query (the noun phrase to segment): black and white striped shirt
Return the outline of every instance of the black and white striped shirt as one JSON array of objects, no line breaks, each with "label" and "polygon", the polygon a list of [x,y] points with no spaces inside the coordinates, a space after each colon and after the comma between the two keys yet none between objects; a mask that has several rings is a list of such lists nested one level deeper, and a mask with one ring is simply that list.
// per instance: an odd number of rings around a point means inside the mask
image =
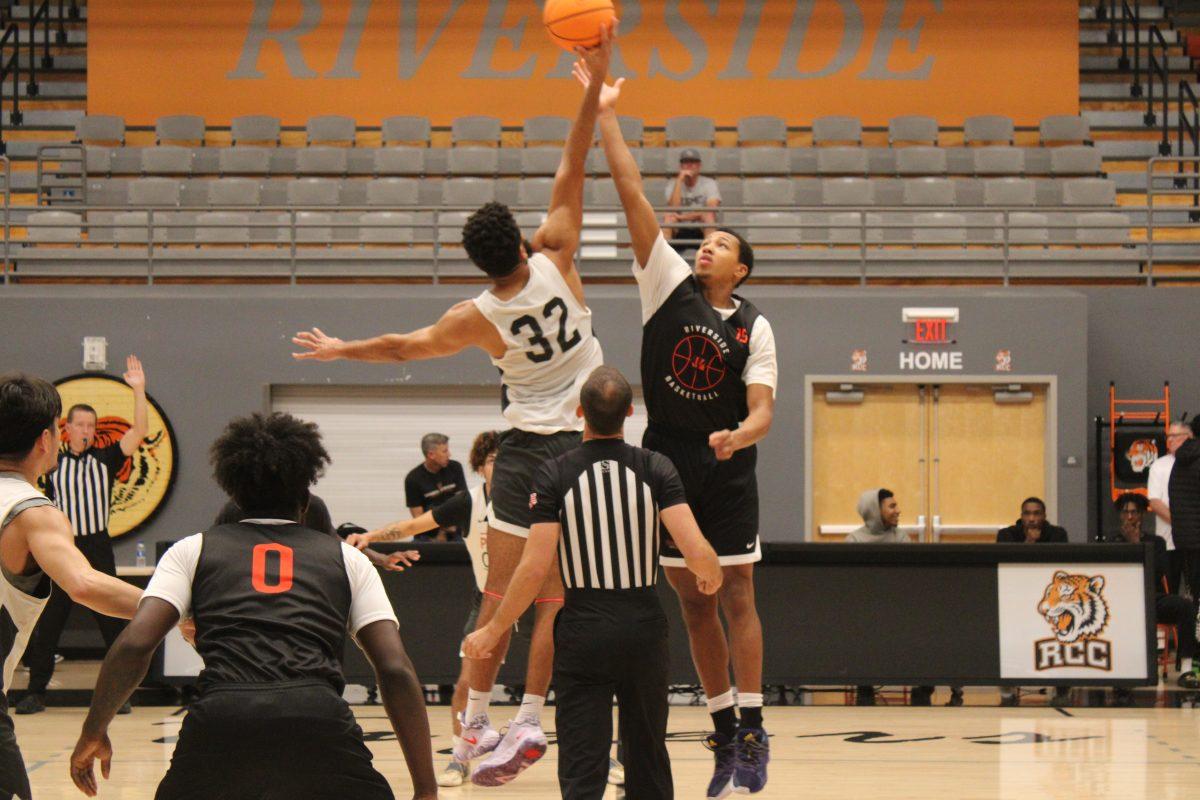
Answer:
[{"label": "black and white striped shirt", "polygon": [[619,439],[588,440],[579,448],[543,465],[535,475],[530,503],[533,523],[558,522],[563,527],[559,545],[559,562],[566,589],[626,589],[653,586],[657,578],[661,533],[659,511],[687,502],[683,486],[675,468],[664,455],[628,445]]},{"label": "black and white striped shirt", "polygon": [[67,449],[60,454],[57,469],[47,477],[47,493],[68,518],[76,535],[81,536],[107,532],[110,513],[112,488],[118,474],[126,459],[119,443],[101,448],[91,448],[78,455]]}]

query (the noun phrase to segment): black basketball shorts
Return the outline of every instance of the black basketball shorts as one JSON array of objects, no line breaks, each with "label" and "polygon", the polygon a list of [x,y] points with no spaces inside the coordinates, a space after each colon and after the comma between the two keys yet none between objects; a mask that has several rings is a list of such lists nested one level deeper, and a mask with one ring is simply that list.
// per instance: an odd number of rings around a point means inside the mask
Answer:
[{"label": "black basketball shorts", "polygon": [[0,800],[31,800],[31,788],[22,755],[17,743],[13,721],[8,713],[7,703],[2,692],[0,695]]},{"label": "black basketball shorts", "polygon": [[395,800],[387,780],[372,766],[372,756],[350,708],[329,683],[322,681],[298,681],[285,683],[212,687],[191,705],[184,720],[169,769],[158,788],[155,800],[289,800],[296,797],[311,800]]},{"label": "black basketball shorts", "polygon": [[495,462],[492,481],[489,525],[497,530],[524,538],[528,537],[531,523],[530,498],[534,473],[542,464],[578,447],[582,441],[580,432],[566,431],[543,435],[512,429],[503,434]]},{"label": "black basketball shorts", "polygon": [[[759,507],[756,474],[756,447],[751,447],[736,451],[728,461],[718,461],[706,438],[673,435],[649,428],[644,435],[643,447],[667,455],[679,472],[687,498],[702,532],[716,552],[723,567],[760,561],[762,556],[758,533]],[[686,567],[682,554],[665,536],[661,551],[661,563],[665,566]]]}]

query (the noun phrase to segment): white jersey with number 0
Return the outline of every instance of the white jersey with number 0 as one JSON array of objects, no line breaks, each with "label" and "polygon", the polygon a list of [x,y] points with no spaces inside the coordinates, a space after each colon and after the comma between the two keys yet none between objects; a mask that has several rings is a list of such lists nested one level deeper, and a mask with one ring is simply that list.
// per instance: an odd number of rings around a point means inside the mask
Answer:
[{"label": "white jersey with number 0", "polygon": [[501,301],[489,291],[484,291],[474,301],[477,308],[497,329],[506,346],[505,354],[491,361],[502,372],[502,408],[505,417],[514,428],[540,434],[582,429],[582,420],[575,416],[581,386],[591,371],[603,363],[602,347],[592,334],[591,310],[578,301],[555,264],[545,255],[535,253],[528,258],[529,280],[520,292],[507,301]]}]

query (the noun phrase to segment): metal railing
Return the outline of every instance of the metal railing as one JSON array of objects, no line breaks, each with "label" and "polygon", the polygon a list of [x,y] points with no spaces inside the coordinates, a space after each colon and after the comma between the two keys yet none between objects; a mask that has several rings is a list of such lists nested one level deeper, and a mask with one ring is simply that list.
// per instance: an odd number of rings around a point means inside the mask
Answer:
[{"label": "metal railing", "polygon": [[[1121,46],[1121,54],[1118,60],[1118,68],[1123,71],[1128,71],[1130,67],[1129,51],[1133,51],[1134,80],[1130,88],[1131,96],[1140,97],[1142,93],[1141,78],[1141,31],[1140,4],[1135,0],[1132,6],[1128,0],[1121,0],[1119,9],[1113,0],[1110,16],[1110,41],[1119,24],[1119,42]],[[1132,47],[1131,49],[1129,33],[1132,29]]]},{"label": "metal railing", "polygon": [[[21,46],[19,28],[15,22],[10,20],[5,26],[4,32],[0,37],[0,104],[7,99],[3,90],[4,83],[11,77],[12,88],[11,92],[12,110],[9,116],[9,122],[13,127],[23,124],[23,114],[20,109]],[[7,146],[4,140],[4,129],[3,114],[0,110],[0,156],[6,152]]]},{"label": "metal railing", "polygon": [[11,164],[7,156],[0,154],[0,174],[3,180],[3,263],[0,269],[3,273],[5,285],[9,282],[10,262],[11,220],[10,216],[11,198]]},{"label": "metal railing", "polygon": [[[193,209],[122,205],[84,207],[85,213],[63,222],[26,221],[27,238],[11,240],[11,231],[6,229],[5,249],[18,264],[24,259],[88,262],[121,260],[145,264],[147,281],[153,284],[158,263],[201,260],[239,266],[239,275],[254,276],[254,264],[286,263],[289,282],[296,283],[299,265],[318,263],[408,263],[429,267],[419,274],[437,283],[445,276],[445,265],[466,263],[457,238],[462,214],[476,207],[348,206],[267,207],[217,206]],[[908,276],[922,277],[916,265],[961,264],[992,266],[999,272],[982,276],[1010,284],[1013,265],[1089,261],[1130,265],[1135,275],[1142,261],[1141,249],[1129,239],[1128,219],[1085,226],[1090,231],[1113,231],[1109,240],[1076,240],[1074,230],[1083,228],[1074,214],[1114,210],[1110,207],[1071,207],[1058,210],[1024,207],[905,206],[837,207],[758,206],[722,208],[725,217],[738,216],[735,226],[753,241],[764,264],[806,267],[821,263],[857,268],[857,273],[841,273],[867,285],[873,265],[913,264]],[[584,272],[593,264],[625,263],[632,256],[620,243],[619,207],[588,207],[578,259]],[[199,220],[196,216],[209,211],[246,215],[236,222]],[[391,229],[397,236],[385,239],[348,236],[353,230]],[[404,217],[383,221],[363,220],[353,215],[383,211],[399,212]],[[212,229],[236,230],[237,237],[212,240],[198,234]],[[756,212],[786,212],[790,217],[779,221],[744,218]],[[1013,215],[1032,211],[1049,212],[1044,220],[1013,219]],[[66,236],[48,238],[37,232],[49,228],[70,229]],[[516,214],[543,213],[546,209],[513,207]],[[676,229],[704,227],[704,223],[670,223]],[[73,254],[40,251],[45,248],[71,247]],[[952,215],[943,220],[920,216],[940,212]],[[118,218],[125,211],[145,216]]]},{"label": "metal railing", "polygon": [[1156,95],[1156,78],[1159,89],[1157,94],[1161,96],[1161,140],[1158,146],[1159,155],[1169,155],[1172,150],[1169,137],[1170,122],[1168,110],[1169,106],[1170,85],[1169,52],[1168,45],[1157,25],[1151,27],[1149,32],[1147,81],[1148,87],[1146,112],[1143,118],[1145,126],[1152,127],[1159,123],[1154,107]]},{"label": "metal railing", "polygon": [[[1152,286],[1163,278],[1154,271],[1159,261],[1159,247],[1168,246],[1169,239],[1162,234],[1177,239],[1180,231],[1186,236],[1188,232],[1200,231],[1200,212],[1195,210],[1200,202],[1200,181],[1196,178],[1200,171],[1200,153],[1190,155],[1152,157],[1147,164],[1147,213],[1145,274],[1147,284]],[[1191,209],[1181,221],[1171,221],[1165,218],[1166,214],[1179,212],[1179,207],[1168,198],[1189,197],[1192,201]],[[1176,165],[1174,171],[1158,171],[1157,166],[1164,165]],[[1160,205],[1155,201],[1166,197],[1168,201]]]},{"label": "metal railing", "polygon": [[[1177,134],[1178,150],[1177,155],[1181,157],[1189,157],[1194,160],[1184,165],[1190,165],[1193,176],[1190,180],[1192,190],[1197,193],[1193,196],[1193,209],[1200,209],[1200,102],[1187,80],[1181,80],[1178,85]],[[1181,189],[1188,187],[1188,178],[1177,178],[1173,182],[1174,188]],[[1188,213],[1191,221],[1200,221],[1200,211],[1194,210]],[[1191,146],[1191,153],[1187,152],[1189,141]]]}]

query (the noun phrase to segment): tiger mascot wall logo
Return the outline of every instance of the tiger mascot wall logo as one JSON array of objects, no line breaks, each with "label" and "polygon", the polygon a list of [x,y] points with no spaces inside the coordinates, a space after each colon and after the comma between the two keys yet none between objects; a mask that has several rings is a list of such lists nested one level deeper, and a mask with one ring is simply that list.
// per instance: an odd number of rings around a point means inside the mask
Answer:
[{"label": "tiger mascot wall logo", "polygon": [[1158,448],[1156,442],[1152,439],[1140,439],[1133,441],[1125,454],[1126,458],[1133,472],[1139,474],[1145,472],[1158,459]]},{"label": "tiger mascot wall logo", "polygon": [[1109,621],[1108,606],[1102,594],[1105,584],[1104,576],[1072,575],[1060,570],[1055,572],[1037,608],[1054,633],[1054,637],[1035,641],[1035,668],[1040,671],[1062,667],[1088,667],[1107,671],[1111,669],[1111,642],[1098,638]]}]

